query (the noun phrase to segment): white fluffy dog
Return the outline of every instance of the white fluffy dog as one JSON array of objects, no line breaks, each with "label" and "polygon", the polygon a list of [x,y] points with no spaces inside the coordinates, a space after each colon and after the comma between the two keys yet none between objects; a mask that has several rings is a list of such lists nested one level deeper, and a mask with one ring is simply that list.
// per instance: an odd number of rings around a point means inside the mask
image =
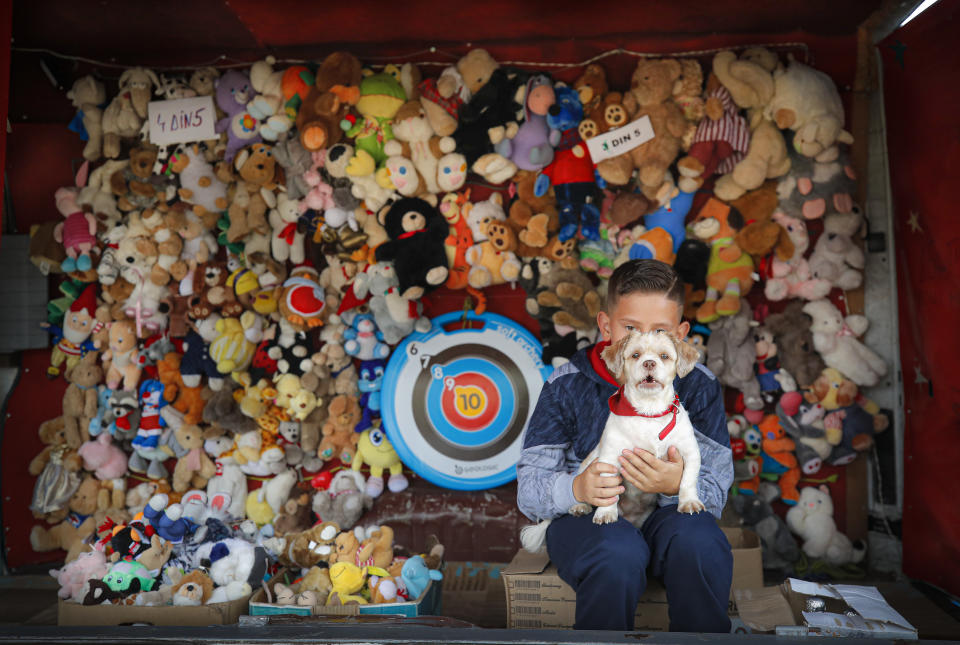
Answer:
[{"label": "white fluffy dog", "polygon": [[[619,468],[618,458],[624,450],[637,448],[649,451],[658,458],[665,458],[670,446],[675,446],[683,459],[684,467],[679,488],[679,512],[694,514],[705,509],[698,496],[697,483],[701,458],[693,427],[674,390],[673,381],[675,376],[686,376],[695,366],[700,352],[692,345],[661,332],[643,333],[634,331],[604,350],[602,355],[611,372],[622,386],[610,399],[610,413],[598,446],[582,461],[578,475],[596,459]],[[525,549],[534,553],[543,547],[550,519],[522,529],[521,541]],[[627,494],[635,504],[643,507],[637,522],[642,522],[656,506],[656,494],[639,492],[628,484]],[[597,508],[592,519],[599,525],[614,522],[620,517],[617,502],[608,506]],[[571,515],[587,514],[592,508],[587,504],[579,504],[570,509]]]}]

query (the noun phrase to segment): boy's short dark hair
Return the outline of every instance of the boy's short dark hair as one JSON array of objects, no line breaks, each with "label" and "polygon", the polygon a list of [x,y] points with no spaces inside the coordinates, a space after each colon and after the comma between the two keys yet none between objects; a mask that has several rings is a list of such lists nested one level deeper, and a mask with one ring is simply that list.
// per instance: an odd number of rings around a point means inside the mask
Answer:
[{"label": "boy's short dark hair", "polygon": [[632,293],[653,294],[661,294],[677,303],[682,309],[685,299],[685,291],[683,282],[673,267],[659,260],[647,259],[636,259],[627,262],[619,266],[609,278],[606,304],[608,312],[613,310],[621,296]]}]

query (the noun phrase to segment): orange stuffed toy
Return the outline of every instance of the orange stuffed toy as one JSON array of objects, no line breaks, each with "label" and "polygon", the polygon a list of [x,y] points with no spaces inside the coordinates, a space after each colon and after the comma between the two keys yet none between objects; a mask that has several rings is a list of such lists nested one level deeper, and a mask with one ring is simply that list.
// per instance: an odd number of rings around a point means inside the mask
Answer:
[{"label": "orange stuffed toy", "polygon": [[693,232],[696,237],[710,244],[710,252],[706,280],[708,288],[705,301],[697,310],[697,321],[703,323],[713,322],[721,316],[730,316],[739,312],[741,295],[746,295],[753,285],[754,262],[751,256],[743,251],[735,242],[735,237],[743,222],[742,215],[737,211],[733,211],[729,205],[715,198],[710,198],[704,205],[693,222]]},{"label": "orange stuffed toy", "polygon": [[799,499],[798,483],[801,477],[801,472],[794,452],[796,443],[787,436],[776,415],[767,415],[757,427],[762,434],[762,472],[749,480],[741,482],[738,488],[742,494],[757,494],[761,477],[765,479],[778,479],[782,502],[788,505],[796,505]]},{"label": "orange stuffed toy", "polygon": [[164,399],[170,404],[172,408],[183,414],[183,423],[190,425],[195,425],[201,422],[206,401],[203,397],[203,388],[199,386],[195,387],[185,387],[180,371],[182,356],[175,352],[169,352],[157,364],[158,377],[164,386]]}]

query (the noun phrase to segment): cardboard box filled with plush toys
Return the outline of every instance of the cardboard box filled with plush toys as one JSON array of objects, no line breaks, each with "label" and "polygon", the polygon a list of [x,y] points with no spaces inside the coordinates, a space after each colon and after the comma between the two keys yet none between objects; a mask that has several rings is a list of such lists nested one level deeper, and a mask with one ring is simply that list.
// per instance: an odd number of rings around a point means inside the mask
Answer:
[{"label": "cardboard box filled with plush toys", "polygon": [[[425,477],[398,408],[405,404],[383,385],[436,329],[430,297],[459,291],[476,317],[484,314],[489,286],[523,289],[538,382],[597,336],[596,319],[613,269],[631,258],[653,258],[675,265],[686,286],[685,317],[692,322],[704,362],[727,389],[739,504],[762,519],[776,499],[803,515],[805,495],[830,499],[830,490],[799,486],[824,464],[849,464],[886,426],[886,417],[858,389],[876,385],[887,368],[860,339],[868,320],[845,310],[841,294],[863,282],[862,227],[842,102],[831,78],[783,52],[755,48],[696,57],[637,58],[630,86],[612,88],[601,61],[580,68],[574,81],[558,82],[545,72],[502,65],[483,49],[473,49],[432,78],[410,63],[371,68],[349,52],[336,52],[311,65],[282,64],[269,57],[244,68],[204,68],[159,74],[142,67],[127,69],[110,88],[93,76],[78,77],[66,98],[78,109],[74,126],[86,142],[75,182],[50,196],[62,216],[32,231],[31,260],[57,281],[64,296],[51,303],[45,324],[53,336],[49,377],[67,381],[59,413],[37,429],[46,448],[29,463],[33,481],[31,546],[38,552],[64,550],[67,562],[53,573],[61,585],[60,623],[227,623],[248,612],[364,613],[403,602],[429,614],[439,593],[443,547],[433,544],[396,546],[391,526],[368,526],[362,518],[380,498],[408,487],[404,465]],[[818,553],[810,521],[774,522],[778,537],[761,533],[766,558],[790,541],[793,553],[844,564],[863,557],[854,546]],[[518,456],[523,417],[499,456],[507,473]],[[483,385],[456,382],[468,407]],[[837,532],[830,517],[815,530]],[[169,137],[173,122],[185,133]]]}]

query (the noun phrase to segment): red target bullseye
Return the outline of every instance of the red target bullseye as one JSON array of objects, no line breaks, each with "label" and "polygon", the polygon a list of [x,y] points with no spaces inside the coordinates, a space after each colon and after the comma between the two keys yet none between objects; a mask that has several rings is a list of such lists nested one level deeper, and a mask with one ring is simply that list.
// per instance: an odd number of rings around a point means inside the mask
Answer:
[{"label": "red target bullseye", "polygon": [[466,432],[475,432],[483,429],[495,419],[500,409],[500,395],[495,385],[487,376],[474,372],[466,372],[453,376],[447,376],[444,380],[444,385],[441,400],[442,411],[448,422],[456,428]]}]

